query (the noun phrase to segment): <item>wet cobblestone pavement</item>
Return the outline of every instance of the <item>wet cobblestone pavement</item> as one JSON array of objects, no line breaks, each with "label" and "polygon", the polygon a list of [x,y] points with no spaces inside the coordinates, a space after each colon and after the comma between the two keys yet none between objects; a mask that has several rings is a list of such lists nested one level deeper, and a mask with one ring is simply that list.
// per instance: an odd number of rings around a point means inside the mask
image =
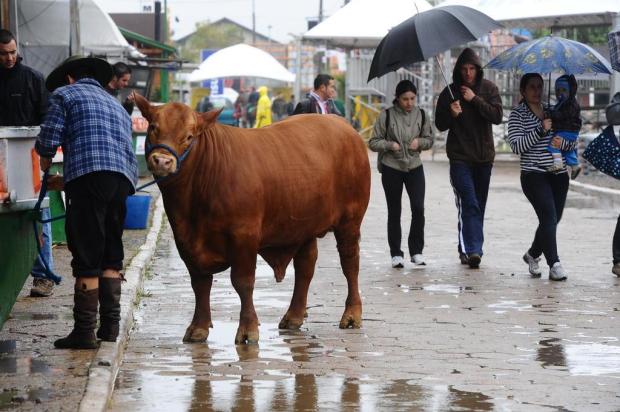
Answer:
[{"label": "wet cobblestone pavement", "polygon": [[[319,242],[319,260],[308,298],[308,318],[299,331],[279,330],[277,324],[289,304],[294,277],[290,266],[284,281],[276,285],[271,269],[259,259],[254,301],[261,324],[259,345],[234,345],[240,302],[231,285],[228,272],[216,275],[211,298],[214,327],[206,344],[184,344],[181,340],[193,314],[194,302],[189,276],[177,253],[169,227],[164,230],[141,297],[135,323],[118,377],[110,411],[171,411],[406,410],[577,410],[610,411],[620,409],[620,292],[620,280],[611,274],[611,240],[618,211],[596,207],[597,200],[571,192],[559,233],[559,252],[569,277],[567,282],[549,282],[546,264],[541,279],[531,279],[521,257],[529,245],[536,225],[535,214],[520,190],[517,163],[498,163],[494,169],[485,225],[485,253],[479,270],[460,265],[456,251],[456,211],[445,162],[426,162],[425,169],[427,181],[425,254],[428,266],[420,268],[391,269],[386,238],[386,206],[378,174],[374,171],[371,201],[362,232],[360,285],[364,303],[363,328],[344,330],[337,329],[346,296],[346,283],[341,271],[332,233]],[[409,213],[403,212],[403,229],[408,228]]]}]

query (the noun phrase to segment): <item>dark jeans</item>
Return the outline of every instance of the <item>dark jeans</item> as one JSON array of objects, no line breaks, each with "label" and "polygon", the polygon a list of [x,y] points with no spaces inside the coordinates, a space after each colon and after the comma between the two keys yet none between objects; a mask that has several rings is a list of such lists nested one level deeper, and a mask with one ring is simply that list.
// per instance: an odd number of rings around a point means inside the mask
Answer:
[{"label": "dark jeans", "polygon": [[556,237],[557,225],[561,219],[567,195],[569,184],[569,177],[567,173],[555,174],[551,173],[521,172],[521,184],[523,192],[532,205],[537,215],[539,222],[532,244],[528,252],[532,257],[537,258],[543,253],[547,262],[550,267],[555,263],[559,261]]},{"label": "dark jeans", "polygon": [[472,164],[456,161],[450,161],[450,178],[455,196],[455,200],[458,212],[458,248],[459,254],[471,254],[476,253],[482,256],[484,238],[483,231],[484,217],[493,164]]},{"label": "dark jeans", "polygon": [[388,211],[388,240],[391,256],[404,256],[401,246],[401,227],[400,222],[403,184],[409,197],[412,217],[408,240],[408,246],[410,255],[421,254],[424,247],[424,232],[425,218],[424,213],[425,179],[423,165],[407,172],[403,172],[383,165],[382,182],[385,193]]},{"label": "dark jeans", "polygon": [[105,269],[122,270],[124,255],[122,237],[126,212],[126,199],[133,190],[131,183],[124,175],[113,172],[92,172],[69,182],[65,186],[67,207],[65,227],[68,246],[73,258],[71,264],[74,277],[99,277]]},{"label": "dark jeans", "polygon": [[615,264],[619,262],[620,262],[620,217],[619,215],[613,239],[613,263]]}]

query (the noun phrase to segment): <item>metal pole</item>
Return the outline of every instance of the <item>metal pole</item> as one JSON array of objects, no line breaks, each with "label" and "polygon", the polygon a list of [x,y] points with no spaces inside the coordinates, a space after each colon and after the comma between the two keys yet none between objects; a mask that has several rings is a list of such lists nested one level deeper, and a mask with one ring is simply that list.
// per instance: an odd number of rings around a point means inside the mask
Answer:
[{"label": "metal pole", "polygon": [[256,27],[255,8],[255,0],[252,0],[252,44],[255,45],[256,43]]},{"label": "metal pole", "polygon": [[453,102],[455,99],[451,89],[449,86],[449,83],[445,74],[442,66],[437,56],[435,56],[436,61],[440,69],[442,75],[447,87],[448,87],[449,92]]},{"label": "metal pole", "polygon": [[299,34],[296,38],[296,63],[297,71],[296,69],[295,88],[295,99],[298,103],[301,99],[301,92],[302,70],[302,38]]},{"label": "metal pole", "polygon": [[[169,75],[168,70],[160,70],[160,86],[161,98],[162,102],[169,102]],[[163,17],[164,15],[163,24],[163,32],[161,37],[164,44],[167,42],[167,0],[164,0],[164,6]],[[163,57],[168,57],[165,51]]]},{"label": "metal pole", "polygon": [[80,28],[79,7],[79,0],[71,0],[70,3],[70,55],[81,54]]},{"label": "metal pole", "polygon": [[320,24],[323,20],[323,0],[319,0],[319,12],[318,21]]}]

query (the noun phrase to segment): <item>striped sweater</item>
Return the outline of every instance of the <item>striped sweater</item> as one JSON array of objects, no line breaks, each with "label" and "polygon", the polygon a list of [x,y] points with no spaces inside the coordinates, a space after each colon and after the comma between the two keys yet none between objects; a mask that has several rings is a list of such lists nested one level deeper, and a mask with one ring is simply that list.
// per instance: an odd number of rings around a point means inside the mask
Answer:
[{"label": "striped sweater", "polygon": [[[509,118],[508,127],[508,135],[506,139],[514,153],[520,155],[520,162],[521,170],[527,172],[546,172],[549,167],[553,165],[553,159],[551,154],[548,149],[553,134],[544,131],[542,122],[530,109],[524,101],[512,110]],[[563,139],[561,147],[561,151],[568,151],[576,148],[576,142],[570,142]],[[556,173],[567,173],[565,168]]]}]

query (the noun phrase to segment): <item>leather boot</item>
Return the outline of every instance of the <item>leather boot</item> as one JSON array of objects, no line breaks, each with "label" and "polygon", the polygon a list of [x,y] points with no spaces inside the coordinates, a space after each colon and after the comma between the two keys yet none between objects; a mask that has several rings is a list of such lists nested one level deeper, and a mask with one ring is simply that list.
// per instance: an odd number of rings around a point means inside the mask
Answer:
[{"label": "leather boot", "polygon": [[96,349],[98,346],[94,332],[97,320],[97,312],[99,289],[86,290],[75,288],[74,297],[74,328],[70,334],[66,337],[55,341],[54,346],[60,349]]},{"label": "leather boot", "polygon": [[115,342],[119,334],[120,308],[121,286],[122,278],[111,278],[103,277],[99,279],[100,326],[97,332],[97,338],[110,342]]}]

